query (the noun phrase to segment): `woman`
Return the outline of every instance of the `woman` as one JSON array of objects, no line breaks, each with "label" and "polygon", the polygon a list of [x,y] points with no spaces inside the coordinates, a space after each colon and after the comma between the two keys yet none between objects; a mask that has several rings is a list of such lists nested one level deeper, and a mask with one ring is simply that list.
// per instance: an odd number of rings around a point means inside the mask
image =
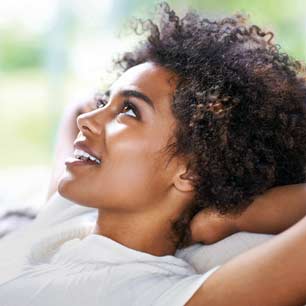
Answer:
[{"label": "woman", "polygon": [[[125,71],[106,92],[100,93],[79,108],[69,109],[63,122],[56,154],[56,167],[51,181],[48,202],[35,221],[25,230],[5,239],[0,246],[4,251],[1,257],[0,298],[1,305],[118,305],[303,305],[306,301],[305,254],[306,222],[305,218],[267,243],[243,254],[224,265],[216,267],[202,275],[181,259],[173,256],[178,249],[198,241],[211,243],[239,230],[265,231],[276,233],[286,229],[304,216],[305,179],[306,137],[305,80],[301,77],[302,67],[282,53],[271,42],[272,34],[263,32],[256,26],[248,26],[243,18],[238,16],[217,21],[209,21],[191,12],[181,19],[164,3],[159,27],[150,21],[142,24],[150,35],[134,53],[126,53],[119,62]],[[76,126],[71,124],[79,113]]]}]

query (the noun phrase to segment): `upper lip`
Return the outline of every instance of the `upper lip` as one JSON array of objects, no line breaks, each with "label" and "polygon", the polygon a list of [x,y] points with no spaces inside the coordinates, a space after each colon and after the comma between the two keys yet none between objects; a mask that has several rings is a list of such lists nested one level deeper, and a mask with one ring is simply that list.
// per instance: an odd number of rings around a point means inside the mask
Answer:
[{"label": "upper lip", "polygon": [[79,149],[84,151],[96,158],[100,160],[101,162],[101,155],[96,153],[87,146],[84,142],[79,141],[74,143],[74,149]]}]

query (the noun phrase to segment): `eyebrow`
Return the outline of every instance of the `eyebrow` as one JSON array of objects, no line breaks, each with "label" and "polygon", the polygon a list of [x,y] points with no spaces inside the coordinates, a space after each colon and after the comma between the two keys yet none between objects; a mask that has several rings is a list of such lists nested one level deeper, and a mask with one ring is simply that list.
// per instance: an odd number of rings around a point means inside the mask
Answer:
[{"label": "eyebrow", "polygon": [[[119,95],[126,97],[134,97],[140,99],[150,106],[155,112],[155,109],[154,104],[150,98],[141,92],[136,90],[123,90],[119,92]],[[108,90],[104,93],[106,95],[104,96],[110,97],[112,91]]]}]

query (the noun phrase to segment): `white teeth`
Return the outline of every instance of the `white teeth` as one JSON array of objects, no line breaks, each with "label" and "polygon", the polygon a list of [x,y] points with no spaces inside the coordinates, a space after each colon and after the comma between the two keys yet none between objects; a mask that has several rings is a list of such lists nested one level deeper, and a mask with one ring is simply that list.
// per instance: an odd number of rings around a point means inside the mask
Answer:
[{"label": "white teeth", "polygon": [[74,151],[74,157],[80,159],[82,157],[87,158],[85,159],[90,159],[91,161],[95,161],[98,165],[99,163],[100,165],[101,161],[93,156],[82,150],[77,149],[75,150]]}]

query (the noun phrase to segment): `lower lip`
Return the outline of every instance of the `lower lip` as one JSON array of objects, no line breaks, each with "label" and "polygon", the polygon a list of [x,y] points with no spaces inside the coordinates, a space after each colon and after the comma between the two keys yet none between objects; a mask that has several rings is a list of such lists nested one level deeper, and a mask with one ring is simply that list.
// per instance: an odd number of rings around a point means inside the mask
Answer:
[{"label": "lower lip", "polygon": [[87,160],[83,160],[77,159],[73,157],[70,157],[65,160],[65,164],[67,167],[72,166],[82,165],[82,166],[86,165],[95,166],[99,166],[99,165],[94,163]]}]

